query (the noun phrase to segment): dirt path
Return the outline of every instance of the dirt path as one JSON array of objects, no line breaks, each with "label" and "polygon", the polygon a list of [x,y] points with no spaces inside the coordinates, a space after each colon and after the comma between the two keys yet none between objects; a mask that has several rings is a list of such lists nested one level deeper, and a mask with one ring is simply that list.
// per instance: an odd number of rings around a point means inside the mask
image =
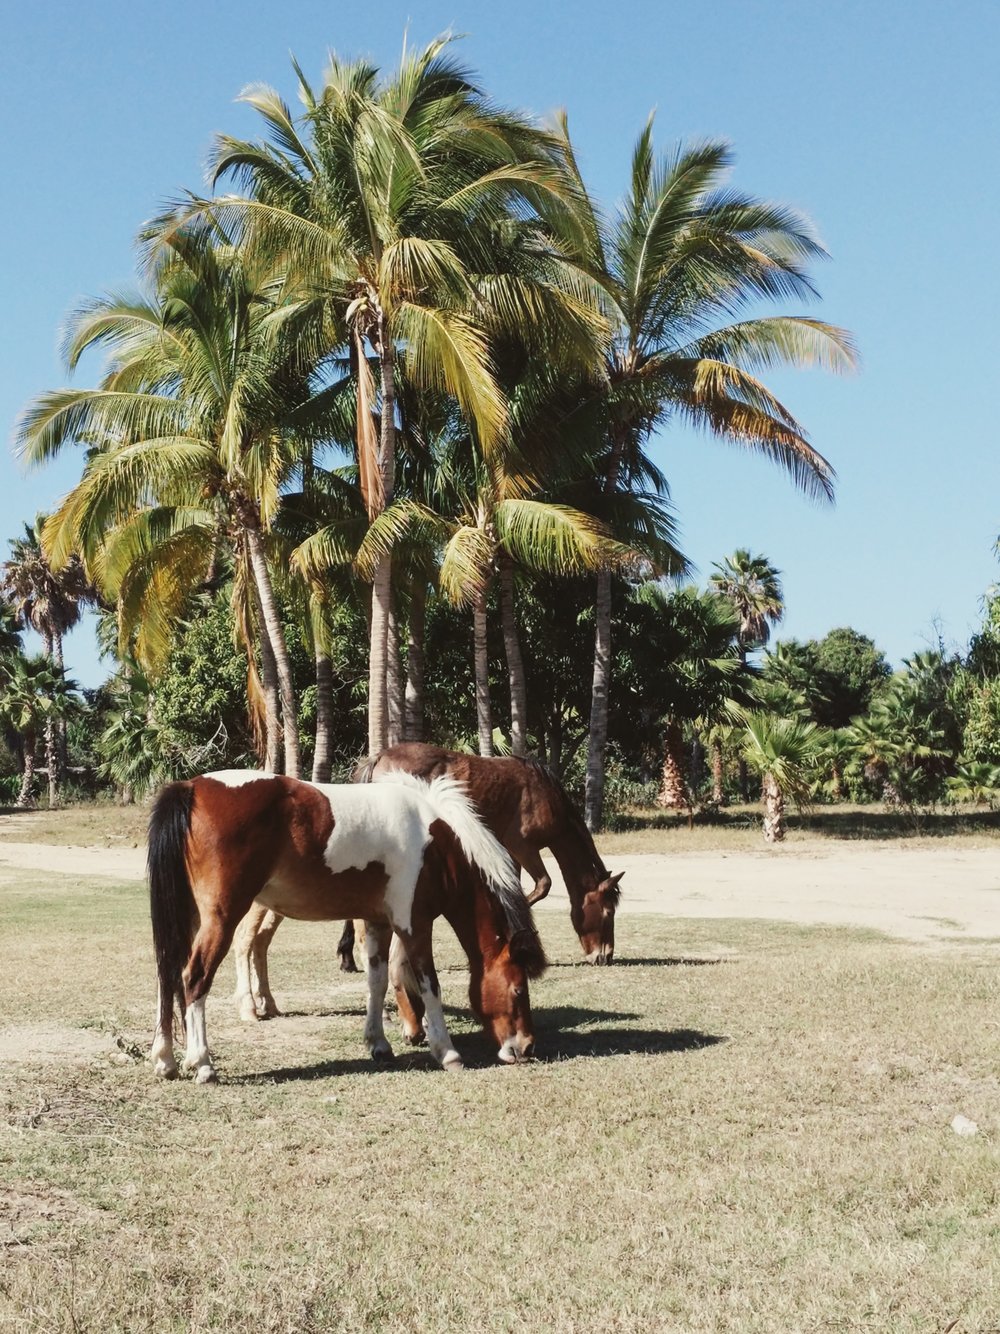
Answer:
[{"label": "dirt path", "polygon": [[[787,847],[772,853],[695,853],[623,855],[612,859],[612,870],[624,870],[622,912],[653,912],[682,917],[715,918],[758,918],[799,923],[863,926],[915,941],[1000,939],[1000,848],[910,847],[887,843],[833,843],[820,847]],[[0,883],[12,883],[18,870],[47,871],[65,875],[104,876],[120,881],[143,878],[145,849],[76,848],[24,843],[4,843],[0,845]],[[553,866],[556,883],[540,910],[565,910],[565,891]]]}]

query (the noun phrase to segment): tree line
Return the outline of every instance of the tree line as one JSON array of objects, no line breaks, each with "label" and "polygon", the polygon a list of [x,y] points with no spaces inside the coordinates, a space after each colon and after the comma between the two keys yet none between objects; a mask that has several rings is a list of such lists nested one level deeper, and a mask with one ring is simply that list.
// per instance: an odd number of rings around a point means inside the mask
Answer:
[{"label": "tree line", "polygon": [[[832,498],[834,470],[760,376],[785,364],[846,371],[856,362],[849,334],[813,317],[770,310],[815,295],[809,267],[825,254],[808,219],[729,184],[730,148],[710,141],[656,152],[651,119],[635,141],[624,200],[608,215],[583,180],[565,118],[546,128],[497,104],[442,38],[388,71],[333,55],[318,87],[294,65],[302,111],[296,115],[274,89],[254,86],[241,95],[261,119],[258,139],[215,138],[210,171],[213,194],[187,197],[139,232],[139,290],[91,299],[69,317],[63,349],[70,370],[95,351],[106,359],[96,387],[53,389],[27,406],[16,428],[16,451],[34,466],[77,448],[82,477],[33,536],[51,579],[78,572],[76,603],[100,606],[106,645],[120,663],[112,685],[135,758],[159,745],[161,771],[195,758],[164,731],[171,673],[203,621],[213,628],[217,666],[236,645],[243,717],[224,724],[225,743],[274,771],[325,779],[347,741],[372,754],[393,741],[431,736],[580,766],[587,823],[599,826],[625,682],[653,718],[658,675],[638,686],[639,637],[669,631],[678,651],[727,594],[670,590],[688,569],[652,440],[675,424],[694,425],[778,464],[807,495]],[[68,705],[49,704],[49,783],[57,781]],[[740,620],[734,671],[745,678],[752,627]],[[37,626],[44,624],[10,580],[10,603]],[[189,712],[209,707],[192,682]]]}]

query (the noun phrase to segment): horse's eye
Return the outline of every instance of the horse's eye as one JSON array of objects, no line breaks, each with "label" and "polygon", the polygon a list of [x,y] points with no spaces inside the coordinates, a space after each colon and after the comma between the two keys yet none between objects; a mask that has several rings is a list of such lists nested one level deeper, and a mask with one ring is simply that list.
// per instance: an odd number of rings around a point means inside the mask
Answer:
[{"label": "horse's eye", "polygon": [[521,985],[514,985],[512,988],[512,994],[515,999],[522,999],[525,993],[525,988]]}]

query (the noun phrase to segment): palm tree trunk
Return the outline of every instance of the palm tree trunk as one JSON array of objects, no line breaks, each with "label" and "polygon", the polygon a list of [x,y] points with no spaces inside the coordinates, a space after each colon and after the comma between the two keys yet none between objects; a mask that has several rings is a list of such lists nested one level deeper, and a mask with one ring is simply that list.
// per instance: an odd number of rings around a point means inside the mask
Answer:
[{"label": "palm tree trunk", "polygon": [[489,683],[487,629],[486,594],[482,592],[476,596],[473,606],[475,677],[475,688],[480,755],[486,757],[494,756]]},{"label": "palm tree trunk", "polygon": [[501,552],[499,558],[500,570],[501,617],[510,688],[512,753],[516,756],[527,756],[527,698],[525,673],[515,615],[514,594],[514,563],[506,552]]},{"label": "palm tree trunk", "polygon": [[388,742],[390,746],[398,744],[404,739],[405,685],[400,652],[399,627],[394,606],[390,612],[387,636],[387,664],[386,687],[388,722]]},{"label": "palm tree trunk", "polygon": [[52,810],[58,808],[59,796],[58,769],[58,734],[54,719],[48,719],[46,726],[46,754],[48,797],[48,808]]},{"label": "palm tree trunk", "polygon": [[[56,788],[55,795],[57,803],[66,777],[68,765],[67,726],[65,718],[58,718],[56,725],[57,738],[56,759]],[[53,664],[61,675],[64,671],[63,639],[61,631],[57,629],[53,632],[52,655]],[[52,793],[50,788],[50,806]]]},{"label": "palm tree trunk", "polygon": [[720,807],[725,805],[723,748],[720,740],[713,740],[711,747],[711,754],[713,785],[713,803]]},{"label": "palm tree trunk", "polygon": [[595,610],[595,646],[591,711],[586,772],[585,803],[585,822],[591,831],[597,830],[601,824],[603,809],[605,756],[607,741],[608,711],[608,693],[610,680],[612,575],[610,569],[601,569],[597,575]]},{"label": "palm tree trunk", "polygon": [[784,806],[783,794],[779,785],[771,773],[764,773],[762,786],[763,790],[764,810],[763,832],[765,841],[771,843],[782,841],[785,837]]},{"label": "palm tree trunk", "polygon": [[667,724],[665,736],[665,748],[661,779],[661,786],[657,801],[660,806],[670,809],[678,809],[691,810],[691,803],[685,778],[684,763],[683,736],[678,719],[670,718]]},{"label": "palm tree trunk", "polygon": [[286,775],[296,778],[300,777],[300,760],[297,729],[297,715],[290,659],[278,611],[265,553],[262,535],[258,527],[248,526],[246,530],[247,544],[261,608],[263,635],[269,640],[274,659],[282,715],[285,768]]},{"label": "palm tree trunk", "polygon": [[331,775],[331,735],[333,712],[333,673],[331,659],[324,649],[317,648],[315,658],[316,694],[316,724],[315,745],[311,781],[318,783],[329,783]]},{"label": "palm tree trunk", "polygon": [[35,758],[36,735],[32,729],[23,733],[23,746],[24,766],[21,785],[15,805],[17,809],[29,809],[33,803],[33,793]]},{"label": "palm tree trunk", "polygon": [[[247,581],[252,594],[258,630],[261,664],[260,681],[264,702],[264,749],[263,764],[266,771],[275,774],[282,773],[282,747],[279,688],[276,662],[270,638],[267,632],[258,586],[253,577]],[[252,644],[247,644],[248,655],[253,652]]]},{"label": "palm tree trunk", "polygon": [[424,652],[427,589],[423,579],[418,576],[412,591],[408,627],[407,664],[407,675],[405,691],[404,736],[405,741],[424,741],[424,669],[425,665]]},{"label": "palm tree trunk", "polygon": [[[373,583],[369,672],[369,754],[373,756],[385,748],[388,736],[387,675],[388,669],[388,636],[391,611],[391,558],[385,554],[378,563]],[[394,491],[395,430],[394,346],[384,313],[380,311],[378,319],[377,347],[381,380],[381,432],[379,452],[379,467],[383,493],[383,508],[391,503]]]}]

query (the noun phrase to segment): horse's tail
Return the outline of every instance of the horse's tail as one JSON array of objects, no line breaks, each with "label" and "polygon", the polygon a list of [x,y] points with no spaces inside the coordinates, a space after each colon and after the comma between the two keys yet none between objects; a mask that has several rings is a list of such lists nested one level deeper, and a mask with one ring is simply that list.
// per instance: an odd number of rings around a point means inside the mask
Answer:
[{"label": "horse's tail", "polygon": [[183,1019],[184,1002],[183,969],[190,952],[195,907],[187,865],[186,853],[191,821],[193,787],[190,782],[176,782],[165,785],[156,798],[149,821],[148,842],[148,866],[152,930],[160,997],[160,1018],[167,1024],[175,1002]]},{"label": "horse's tail", "polygon": [[440,775],[427,784],[409,775],[393,773],[393,781],[408,781],[418,784],[438,814],[451,828],[464,855],[481,875],[487,891],[500,907],[508,928],[511,956],[524,967],[529,977],[539,977],[548,964],[528,905],[522,891],[519,872],[506,850],[481,820],[462,783],[451,775]]}]

